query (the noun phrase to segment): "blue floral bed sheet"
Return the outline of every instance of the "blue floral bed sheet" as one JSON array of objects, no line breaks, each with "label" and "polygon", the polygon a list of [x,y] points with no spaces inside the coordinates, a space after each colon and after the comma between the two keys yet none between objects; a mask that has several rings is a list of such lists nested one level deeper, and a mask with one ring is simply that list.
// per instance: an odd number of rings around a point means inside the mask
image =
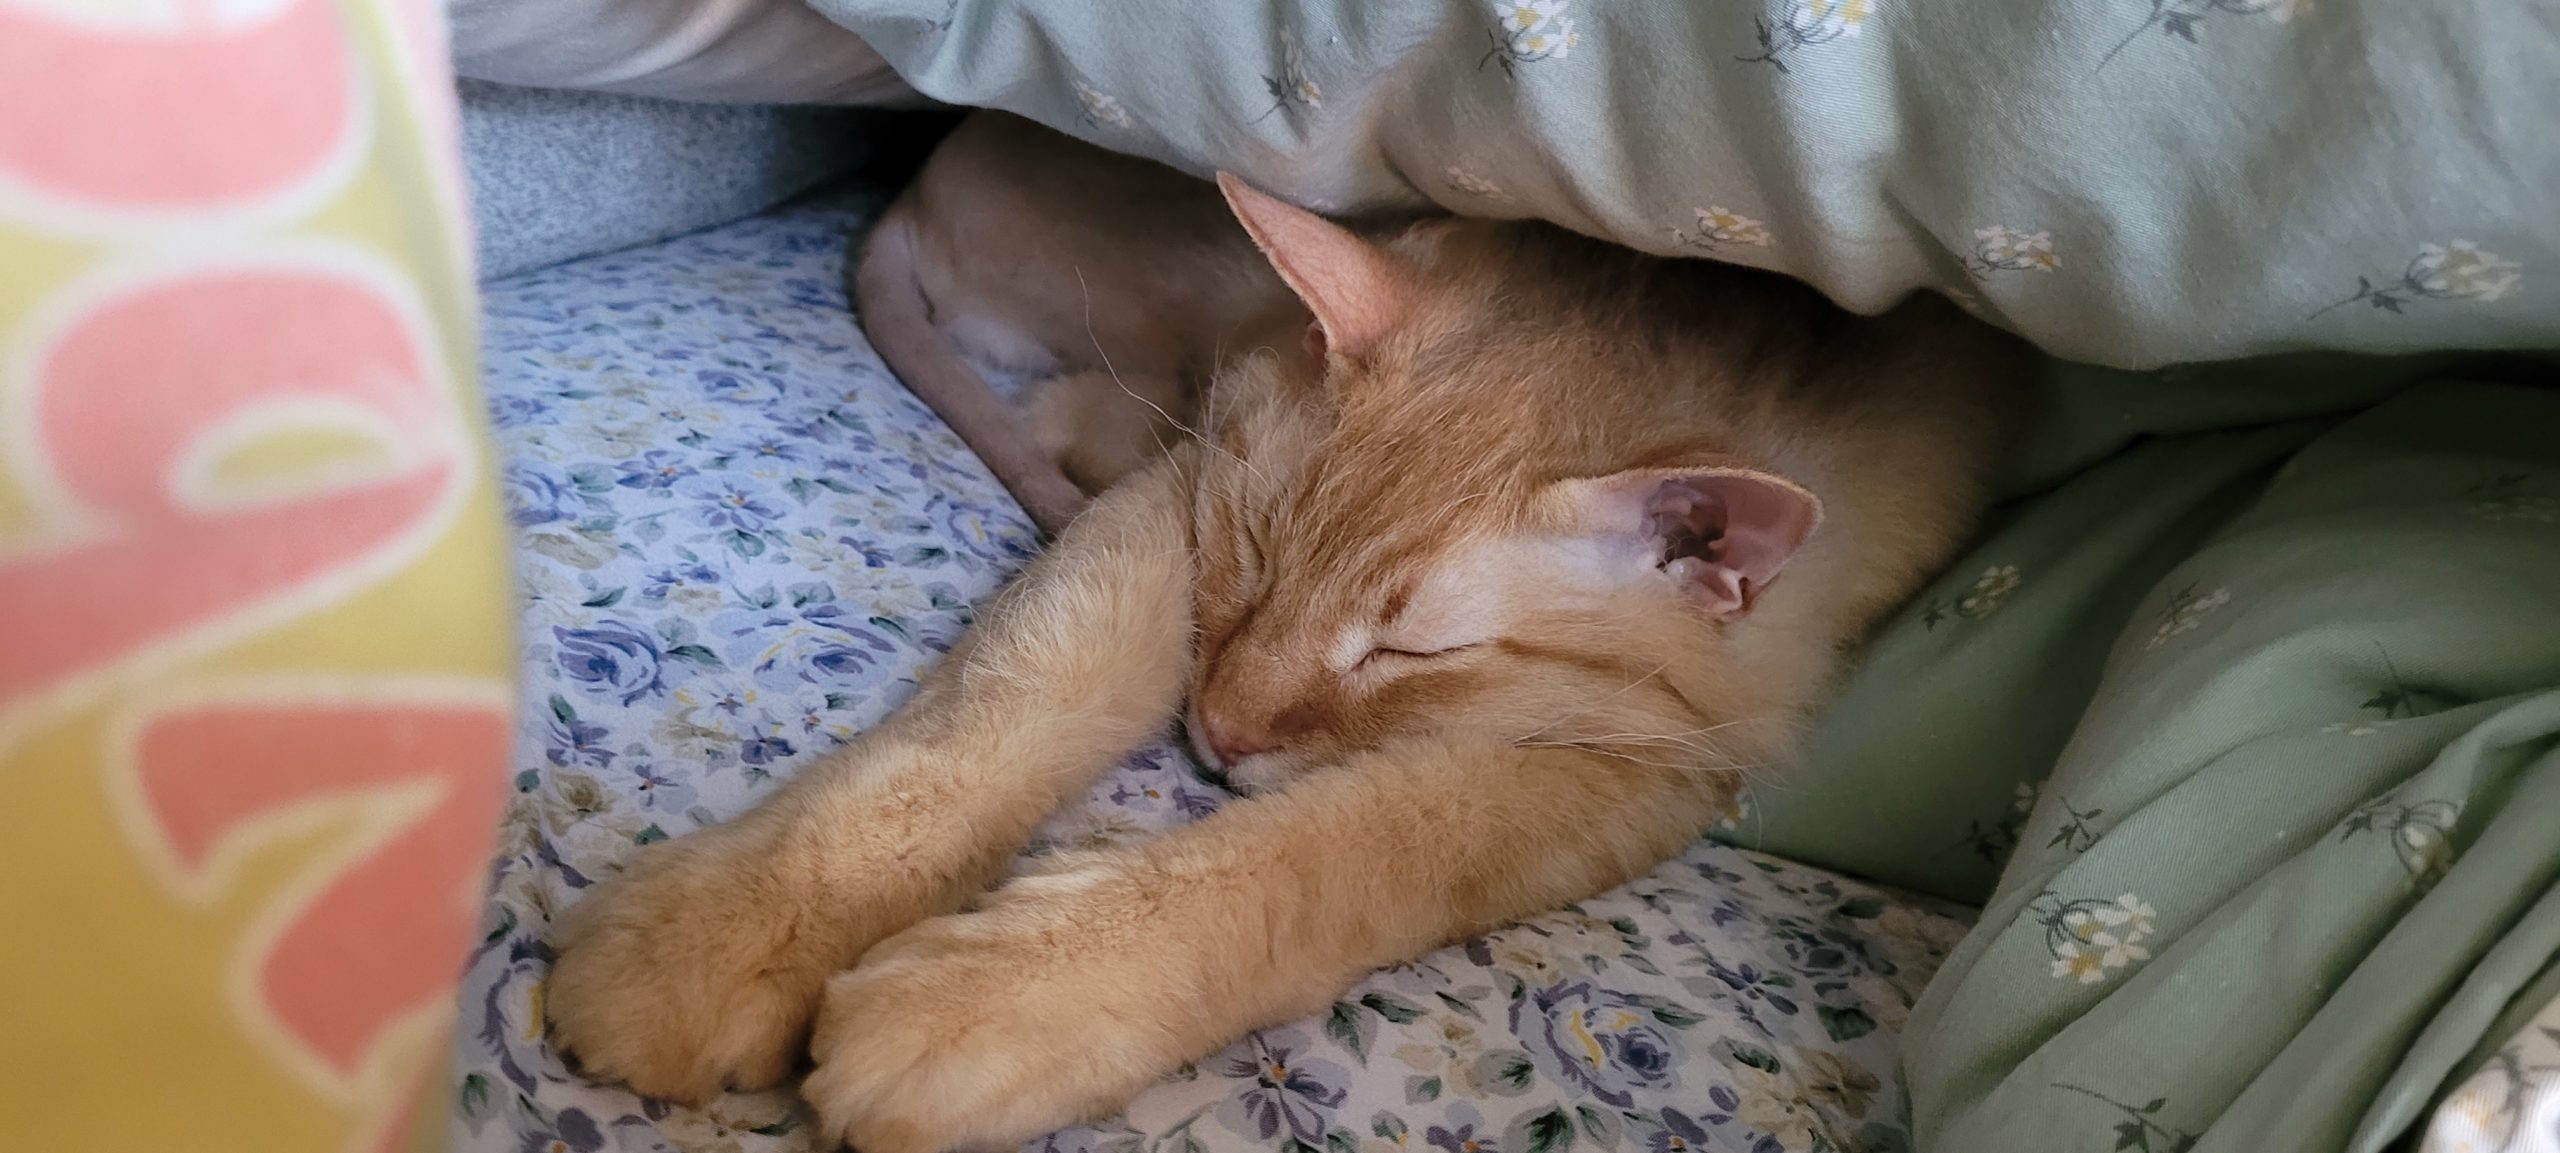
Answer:
[{"label": "blue floral bed sheet", "polygon": [[[702,1111],[673,1108],[571,1074],[545,1044],[540,1019],[550,920],[640,847],[723,819],[898,705],[988,595],[1032,554],[1032,529],[974,457],[889,375],[863,341],[839,288],[845,241],[869,203],[838,195],[660,245],[518,276],[486,291],[486,381],[517,533],[526,707],[484,934],[467,975],[451,1101],[456,1147],[493,1153],[758,1153],[809,1148],[811,1128],[789,1092],[733,1095]],[[1144,1095],[1123,1117],[1047,1136],[1034,1153],[1599,1153],[1893,1153],[1908,1146],[1894,1040],[1922,987],[1965,927],[1965,912],[1725,846],[1703,845],[1620,890],[1371,977],[1318,1019],[1248,1037]],[[1226,799],[1170,743],[1134,755],[1027,850],[1113,843],[1199,817]]]}]

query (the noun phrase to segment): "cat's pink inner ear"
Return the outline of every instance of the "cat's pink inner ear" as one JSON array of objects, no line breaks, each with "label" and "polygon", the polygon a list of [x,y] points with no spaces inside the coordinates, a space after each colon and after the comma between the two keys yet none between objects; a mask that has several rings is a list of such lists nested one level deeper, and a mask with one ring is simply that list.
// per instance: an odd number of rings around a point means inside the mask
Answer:
[{"label": "cat's pink inner ear", "polygon": [[1775,475],[1742,468],[1668,471],[1647,470],[1608,479],[1600,487],[1601,512],[1622,531],[1632,530],[1651,543],[1661,572],[1676,581],[1692,602],[1720,620],[1742,617],[1811,534],[1821,518],[1820,502],[1806,489]]},{"label": "cat's pink inner ear", "polygon": [[1411,306],[1411,285],[1387,254],[1352,232],[1317,215],[1252,188],[1231,173],[1221,172],[1216,179],[1231,209],[1280,276],[1313,313],[1331,351],[1353,358],[1362,357],[1401,322]]}]

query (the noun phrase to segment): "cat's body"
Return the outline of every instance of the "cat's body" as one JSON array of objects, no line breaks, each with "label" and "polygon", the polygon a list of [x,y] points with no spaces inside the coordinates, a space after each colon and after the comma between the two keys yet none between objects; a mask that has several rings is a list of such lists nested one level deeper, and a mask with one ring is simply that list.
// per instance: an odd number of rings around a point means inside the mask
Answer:
[{"label": "cat's body", "polygon": [[[1105,153],[1012,116],[980,113],[958,126],[874,230],[849,284],[875,348],[991,467],[1045,531],[1057,532],[1085,498],[1159,455],[1198,419],[1198,401],[1223,355],[1304,314],[1212,188],[1144,160]],[[1019,413],[998,400],[958,351],[1003,369],[1040,377]]]},{"label": "cat's body", "polygon": [[[1638,255],[1540,225],[1429,220],[1370,241],[1230,182],[1227,198],[1250,232],[1221,233],[1206,185],[984,114],[955,134],[886,223],[860,275],[874,340],[905,376],[966,371],[923,326],[1068,376],[1034,401],[1048,450],[1104,493],[988,612],[904,710],[737,821],[654,848],[575,910],[548,996],[556,1036],[594,1071],[679,1100],[782,1079],[816,1024],[806,1093],[833,1136],[873,1153],[999,1148],[1120,1103],[1152,1080],[1251,1029],[1316,1012],[1365,971],[1618,884],[1679,850],[1729,806],[1739,774],[1775,764],[1847,645],[1948,555],[1972,517],[2012,409],[2018,349],[1937,301],[1862,320],[1768,274]],[[1255,794],[1158,840],[1081,856],[982,896],[1038,821],[1183,709],[1194,743]],[[980,406],[980,439],[1009,436],[1003,409],[953,390],[936,407]]]}]

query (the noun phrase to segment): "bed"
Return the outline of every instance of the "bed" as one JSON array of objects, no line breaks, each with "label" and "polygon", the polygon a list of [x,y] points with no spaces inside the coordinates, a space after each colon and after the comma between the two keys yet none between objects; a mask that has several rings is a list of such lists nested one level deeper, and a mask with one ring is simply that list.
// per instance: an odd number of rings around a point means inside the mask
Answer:
[{"label": "bed", "polygon": [[[1192,5],[1143,18],[1201,49],[1175,59],[1124,50],[1132,19],[987,0],[941,4],[822,2],[928,96],[1000,107],[1198,172],[1225,166],[1328,211],[1415,207],[1546,218],[1649,250],[1746,262],[1803,276],[1853,308],[1935,290],[2043,345],[2039,413],[1984,537],[1866,645],[1789,775],[1755,785],[1711,842],[1629,889],[1372,980],[1320,1019],[1242,1043],[1138,1101],[1127,1117],[1049,1141],[1203,1148],[1488,1140],[1497,1148],[2008,1149],[2049,1141],[2141,1149],[2382,1149],[2470,1076],[2534,1085],[2527,1022],[2560,991],[2560,851],[2536,831],[2560,811],[2560,632],[2510,624],[2555,619],[2555,488],[2546,323],[2522,293],[2547,246],[2531,181],[2556,153],[2509,118],[2466,114],[2463,74],[2492,84],[2518,67],[2493,1],[2387,18],[2478,47],[2462,74],[2410,59],[2356,74],[2352,97],[2297,99],[2320,81],[2283,44],[2356,45],[2381,33],[2275,11],[2157,14],[2130,34],[2096,15],[1870,29],[1865,6],[1797,3],[1762,15],[1740,66],[1653,71],[1646,60],[1710,61],[1738,26],[1713,12],[1590,14],[1566,2],[1364,17],[1339,6]],[[1001,495],[864,354],[834,286],[852,208],[821,228],[808,208],[489,286],[490,380],[527,553],[529,724],[493,936],[472,972],[480,1042],[461,1092],[472,1132],[672,1141],[702,1125],[551,1074],[530,1030],[542,957],[533,899],[559,903],[634,845],[735,811],[764,779],[867,724],[1029,546]],[[1136,759],[1041,844],[1119,837],[1214,806],[1220,796],[1167,746]],[[2394,175],[2358,105],[2441,119],[2426,164],[2458,183]],[[2296,168],[2242,168],[2249,192],[2124,175],[2178,171],[2197,148],[2242,158],[2309,147]],[[2264,71],[2274,112],[2145,101],[2160,86],[2233,84]],[[780,1099],[718,1111],[717,1141],[798,1126]],[[1998,84],[1868,90],[1896,69],[1990,69]],[[1873,130],[1894,118],[1999,128],[1971,136]],[[2288,174],[2366,171],[2365,194]],[[1732,115],[1676,125],[1663,112],[1690,100]],[[1624,141],[1669,133],[1683,149],[1637,158]],[[1834,106],[1853,89],[1886,111],[1861,120]]]}]

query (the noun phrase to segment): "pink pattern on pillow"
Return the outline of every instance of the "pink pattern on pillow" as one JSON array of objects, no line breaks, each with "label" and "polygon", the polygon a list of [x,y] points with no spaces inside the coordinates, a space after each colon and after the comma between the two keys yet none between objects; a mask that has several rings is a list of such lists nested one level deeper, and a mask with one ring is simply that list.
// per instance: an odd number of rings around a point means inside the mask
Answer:
[{"label": "pink pattern on pillow", "polygon": [[281,195],[323,169],[344,150],[361,111],[350,38],[331,0],[278,0],[254,5],[206,0],[173,0],[174,19],[83,13],[77,0],[14,0],[0,6],[0,185],[15,183],[86,209],[157,211],[217,207]]},{"label": "pink pattern on pillow", "polygon": [[156,712],[141,725],[131,762],[145,840],[187,880],[207,890],[222,883],[218,861],[267,837],[310,828],[315,818],[343,838],[321,873],[286,887],[262,919],[269,927],[244,943],[250,1018],[269,1020],[289,1059],[340,1085],[356,1082],[386,1035],[414,1014],[441,1009],[476,921],[489,830],[497,820],[502,794],[489,786],[489,766],[504,762],[510,719],[502,694],[444,693],[392,684],[372,700],[364,678],[331,678],[325,686],[266,686]]},{"label": "pink pattern on pillow", "polygon": [[[248,631],[315,610],[377,577],[436,532],[466,479],[467,441],[425,337],[385,288],[347,270],[273,264],[199,270],[109,293],[68,317],[48,346],[36,337],[32,397],[19,397],[35,442],[14,447],[45,520],[42,537],[0,562],[0,604],[30,606],[0,673],[0,700],[177,642],[192,629]],[[216,484],[227,453],[296,428],[344,431],[381,441],[347,467],[289,472],[245,491]]]}]

